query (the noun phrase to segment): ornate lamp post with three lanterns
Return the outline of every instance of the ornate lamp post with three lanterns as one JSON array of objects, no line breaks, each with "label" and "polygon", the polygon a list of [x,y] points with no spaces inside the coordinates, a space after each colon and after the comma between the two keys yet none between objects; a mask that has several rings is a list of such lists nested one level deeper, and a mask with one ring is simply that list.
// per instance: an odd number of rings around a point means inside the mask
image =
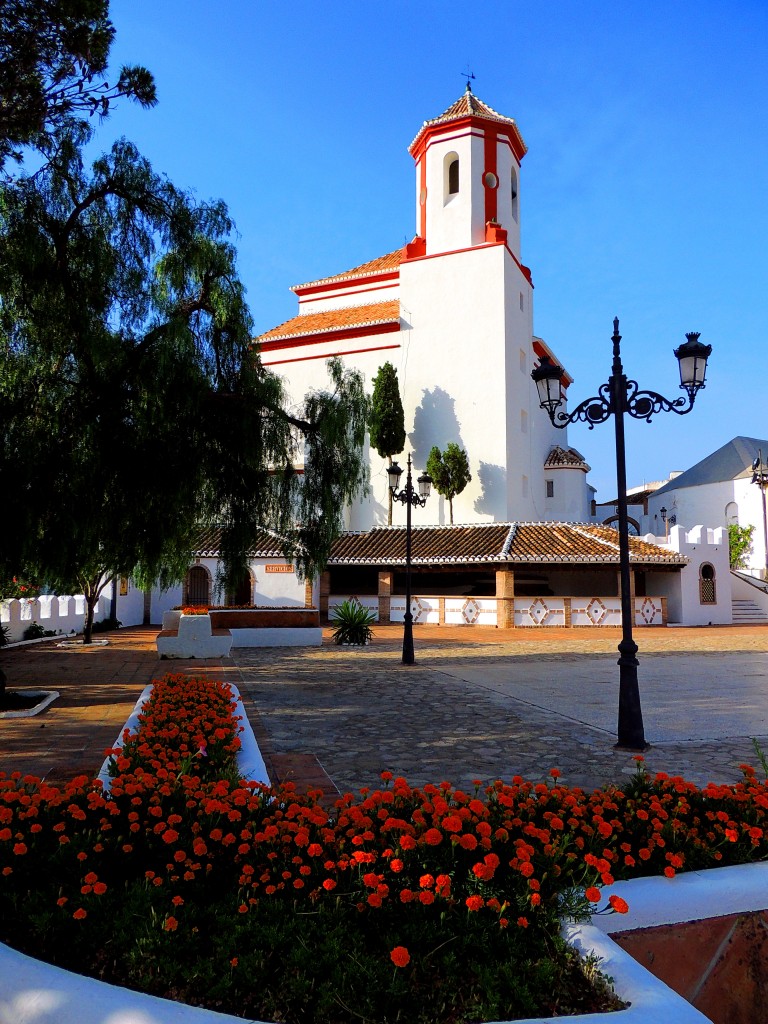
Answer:
[{"label": "ornate lamp post with three lanterns", "polygon": [[400,491],[397,490],[403,470],[397,463],[392,463],[388,468],[389,485],[393,500],[404,503],[407,509],[406,526],[406,598],[402,660],[402,664],[414,664],[414,659],[411,602],[411,544],[412,540],[411,513],[412,506],[424,506],[430,494],[432,479],[426,472],[417,477],[418,493],[414,491],[412,479],[412,468],[411,457],[409,453],[407,463],[406,487]]},{"label": "ornate lamp post with three lanterns", "polygon": [[624,425],[624,415],[650,422],[653,415],[665,410],[684,415],[691,411],[697,394],[705,385],[706,368],[711,346],[700,344],[698,333],[686,333],[686,342],[673,352],[679,363],[681,385],[688,397],[670,400],[653,391],[641,391],[635,381],[628,379],[624,373],[620,352],[619,319],[614,318],[612,371],[607,383],[600,386],[598,396],[585,400],[569,414],[558,410],[564,401],[561,387],[562,369],[544,355],[531,375],[537,386],[541,408],[547,412],[554,426],[560,428],[579,421],[588,423],[590,429],[614,416],[617,476],[621,596],[622,640],[618,646],[620,674],[617,749],[642,750],[646,749],[637,675],[637,646],[632,638],[633,610],[631,598]]}]

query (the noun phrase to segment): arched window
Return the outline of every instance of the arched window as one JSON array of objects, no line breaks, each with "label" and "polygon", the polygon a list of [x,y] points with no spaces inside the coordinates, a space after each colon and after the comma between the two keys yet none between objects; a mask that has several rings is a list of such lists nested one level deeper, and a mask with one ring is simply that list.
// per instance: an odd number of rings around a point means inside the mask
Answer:
[{"label": "arched window", "polygon": [[445,196],[446,200],[452,196],[458,194],[460,185],[459,172],[459,156],[455,153],[449,153],[445,159]]},{"label": "arched window", "polygon": [[187,574],[184,587],[185,598],[183,603],[194,606],[208,606],[210,602],[211,589],[210,584],[210,576],[208,572],[203,566],[195,565],[190,568]]},{"label": "arched window", "polygon": [[518,219],[518,180],[516,171],[513,167],[511,173],[510,192],[511,196],[512,216],[516,222]]},{"label": "arched window", "polygon": [[700,604],[716,604],[716,592],[715,569],[710,563],[702,563],[699,570],[699,580]]},{"label": "arched window", "polygon": [[738,524],[738,506],[736,502],[730,501],[725,508],[725,519],[727,525]]}]

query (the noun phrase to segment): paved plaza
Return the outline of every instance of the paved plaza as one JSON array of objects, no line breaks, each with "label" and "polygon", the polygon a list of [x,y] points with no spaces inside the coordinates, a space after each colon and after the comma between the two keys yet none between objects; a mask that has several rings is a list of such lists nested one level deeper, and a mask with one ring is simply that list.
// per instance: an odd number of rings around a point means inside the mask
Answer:
[{"label": "paved plaza", "polygon": [[[11,685],[58,689],[62,696],[46,711],[33,718],[0,720],[0,771],[20,770],[59,782],[81,772],[95,774],[144,685],[168,671],[203,672],[238,684],[272,776],[343,792],[377,784],[382,769],[403,775],[414,785],[447,780],[464,787],[519,775],[535,780],[546,779],[552,766],[560,769],[566,782],[588,788],[623,782],[636,769],[632,753],[614,751],[618,691],[617,630],[511,630],[416,627],[416,665],[403,667],[400,659],[401,629],[377,626],[374,644],[364,649],[335,647],[326,640],[320,648],[235,649],[233,659],[159,662],[154,646],[157,628],[119,630],[108,647],[60,648],[52,641],[0,652],[0,663]],[[704,629],[639,629],[640,687],[646,736],[652,745],[645,757],[650,770],[682,775],[699,784],[738,780],[740,762],[758,764],[751,737],[768,750],[768,627],[719,627]]]}]

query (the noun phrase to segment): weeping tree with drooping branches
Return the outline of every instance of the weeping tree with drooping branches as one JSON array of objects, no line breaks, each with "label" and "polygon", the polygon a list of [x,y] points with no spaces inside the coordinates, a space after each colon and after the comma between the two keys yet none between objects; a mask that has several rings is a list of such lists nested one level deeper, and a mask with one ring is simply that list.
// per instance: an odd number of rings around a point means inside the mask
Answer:
[{"label": "weeping tree with drooping branches", "polygon": [[0,576],[28,571],[60,591],[77,590],[86,594],[85,642],[89,641],[98,596],[111,578],[131,573],[139,584],[168,586],[184,577],[199,525],[220,524],[225,585],[240,572],[256,531],[274,529],[302,576],[320,572],[342,524],[343,509],[368,483],[363,454],[368,405],[360,375],[331,360],[328,388],[309,395],[298,408],[288,408],[280,379],[265,369],[251,343],[252,323],[237,270],[232,223],[223,202],[199,202],[154,171],[132,144],[122,140],[88,169],[81,154],[86,132],[76,128],[59,135],[43,168],[0,187],[0,489],[4,496],[4,529],[0,535]]}]

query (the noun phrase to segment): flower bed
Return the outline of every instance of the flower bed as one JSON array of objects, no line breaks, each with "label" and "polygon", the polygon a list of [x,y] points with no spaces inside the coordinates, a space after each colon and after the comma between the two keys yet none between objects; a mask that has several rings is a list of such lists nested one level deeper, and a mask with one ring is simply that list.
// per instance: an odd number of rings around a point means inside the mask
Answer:
[{"label": "flower bed", "polygon": [[[116,753],[111,792],[83,776],[62,789],[17,773],[0,781],[0,938],[26,953],[121,984],[255,1018],[341,1022],[359,1020],[426,1022],[503,1019],[602,1008],[558,932],[562,914],[584,917],[615,878],[762,859],[767,851],[768,790],[748,768],[740,785],[699,789],[679,779],[648,778],[642,768],[627,788],[589,794],[560,785],[554,769],[549,786],[515,779],[470,794],[447,783],[416,789],[384,772],[384,788],[341,797],[331,816],[318,804],[316,792],[300,798],[289,785],[277,790],[240,781],[233,770],[238,732],[226,686],[194,681],[172,676],[145,708],[139,733]],[[624,911],[622,897],[613,895],[612,908]]]}]

